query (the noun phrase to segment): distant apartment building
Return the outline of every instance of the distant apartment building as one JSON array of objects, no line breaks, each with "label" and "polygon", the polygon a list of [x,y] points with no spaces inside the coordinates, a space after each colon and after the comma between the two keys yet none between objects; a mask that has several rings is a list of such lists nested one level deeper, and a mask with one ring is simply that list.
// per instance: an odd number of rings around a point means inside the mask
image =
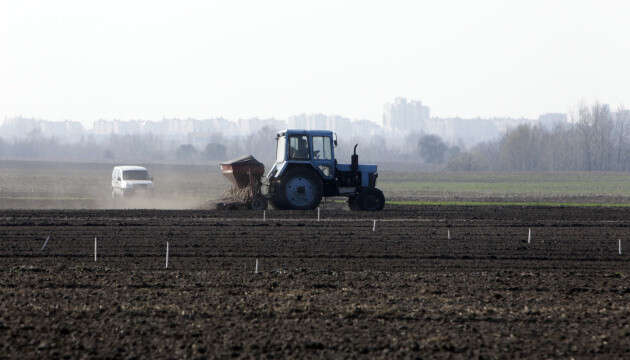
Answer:
[{"label": "distant apartment building", "polygon": [[425,126],[422,130],[423,133],[430,134],[434,134],[439,136],[444,140],[452,144],[460,144],[471,145],[482,141],[486,141],[497,137],[499,133],[497,126],[492,120],[479,118],[473,119],[451,118],[431,118],[425,122]]},{"label": "distant apartment building", "polygon": [[430,109],[428,106],[424,106],[421,101],[410,100],[410,101],[402,97],[397,97],[393,103],[385,103],[383,111],[383,129],[390,131],[419,131],[423,129],[426,121],[430,118]]},{"label": "distant apartment building", "polygon": [[5,120],[0,127],[0,137],[9,138],[19,138],[33,136],[39,136],[59,138],[66,140],[70,139],[74,140],[84,135],[84,128],[80,122],[76,121],[51,121],[20,117],[10,118]]},{"label": "distant apartment building", "polygon": [[47,136],[58,138],[66,139],[70,138],[75,139],[80,137],[84,135],[84,127],[80,122],[76,121],[70,121],[66,120],[64,121],[40,121],[39,126],[41,132]]},{"label": "distant apartment building", "polygon": [[92,132],[97,135],[108,135],[112,134],[123,135],[127,135],[140,133],[142,126],[143,126],[141,121],[135,120],[126,121],[114,120],[110,121],[101,119],[94,122]]},{"label": "distant apartment building", "polygon": [[28,118],[16,117],[14,118],[9,118],[5,120],[0,128],[2,137],[6,138],[27,136],[29,134],[35,133],[39,131],[39,124],[40,120]]},{"label": "distant apartment building", "polygon": [[241,130],[236,123],[223,118],[215,118],[199,120],[195,119],[165,119],[158,121],[148,121],[132,120],[128,121],[112,120],[101,120],[95,121],[91,132],[97,135],[112,135],[110,134],[123,135],[152,134],[152,135],[161,136],[172,139],[179,139],[190,134],[194,134],[198,135],[218,133],[228,136],[238,135]]},{"label": "distant apartment building", "polygon": [[314,114],[301,114],[299,115],[291,116],[288,120],[288,127],[295,129],[318,130],[329,130],[344,134],[351,133],[353,130],[353,122],[348,118],[336,115]]},{"label": "distant apartment building", "polygon": [[567,115],[563,113],[547,113],[539,116],[538,120],[538,124],[545,128],[550,129],[556,126],[563,124],[567,122]]},{"label": "distant apartment building", "polygon": [[[233,135],[239,135],[256,133],[264,127],[268,127],[274,129],[279,130],[287,127],[287,122],[285,121],[279,120],[272,118],[263,119],[255,117],[254,118],[240,119],[236,122],[236,128]],[[230,135],[229,133],[224,135]]]},{"label": "distant apartment building", "polygon": [[288,122],[288,127],[293,129],[320,130],[333,130],[329,121],[327,115],[318,113],[319,114],[302,114],[289,117]]}]

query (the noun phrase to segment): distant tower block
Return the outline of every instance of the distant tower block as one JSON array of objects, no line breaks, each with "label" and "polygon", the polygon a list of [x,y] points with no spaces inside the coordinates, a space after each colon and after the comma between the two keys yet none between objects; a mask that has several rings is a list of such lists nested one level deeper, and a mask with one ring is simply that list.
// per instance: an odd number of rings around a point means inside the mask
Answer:
[{"label": "distant tower block", "polygon": [[423,105],[421,101],[409,100],[398,96],[393,103],[385,103],[383,111],[383,127],[388,130],[413,131],[419,131],[425,128],[425,123],[430,117],[430,108]]}]

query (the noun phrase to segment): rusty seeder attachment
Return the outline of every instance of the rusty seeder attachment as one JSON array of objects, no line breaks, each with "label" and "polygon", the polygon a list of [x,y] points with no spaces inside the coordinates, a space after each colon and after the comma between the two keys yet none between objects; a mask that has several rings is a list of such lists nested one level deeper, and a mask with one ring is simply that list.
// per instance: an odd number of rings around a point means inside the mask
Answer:
[{"label": "rusty seeder attachment", "polygon": [[[262,195],[261,191],[262,185],[262,179],[265,168],[263,164],[255,159],[251,154],[243,157],[226,162],[220,164],[220,168],[224,176],[229,179],[232,184],[231,188],[225,194],[226,200],[243,204],[250,208],[257,209],[261,207],[266,208],[266,200]],[[264,206],[260,203],[264,201]]]}]

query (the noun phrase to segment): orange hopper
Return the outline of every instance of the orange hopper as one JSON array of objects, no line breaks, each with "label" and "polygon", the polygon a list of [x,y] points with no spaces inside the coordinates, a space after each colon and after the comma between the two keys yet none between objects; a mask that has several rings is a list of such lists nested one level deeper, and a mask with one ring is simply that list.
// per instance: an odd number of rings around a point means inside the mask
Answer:
[{"label": "orange hopper", "polygon": [[250,155],[242,157],[226,162],[220,164],[222,174],[232,182],[236,188],[243,189],[252,186],[260,186],[260,180],[264,173],[265,168],[263,164]]}]

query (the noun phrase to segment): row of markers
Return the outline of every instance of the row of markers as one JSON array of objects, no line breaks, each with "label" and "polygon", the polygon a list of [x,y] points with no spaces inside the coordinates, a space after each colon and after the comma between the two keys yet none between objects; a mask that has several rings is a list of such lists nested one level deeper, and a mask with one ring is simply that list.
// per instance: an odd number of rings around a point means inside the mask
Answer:
[{"label": "row of markers", "polygon": [[[165,268],[168,268],[169,256],[169,243],[167,240],[166,247]],[[94,261],[97,262],[97,251],[98,247],[97,238],[96,236],[94,239]],[[42,252],[46,247],[50,239],[50,234],[45,240],[41,249]],[[618,251],[619,255],[622,255],[622,250],[621,241],[619,238],[618,243]],[[531,233],[531,228],[529,228],[527,241],[530,245],[532,236]],[[447,239],[451,241],[450,229],[447,229]],[[255,273],[258,273],[258,259],[256,259],[255,268]],[[373,226],[372,231],[374,232],[376,229],[376,220],[373,220]],[[319,207],[318,209],[318,222],[319,220]],[[264,219],[266,214],[263,214]]]},{"label": "row of markers", "polygon": [[[528,229],[528,234],[527,243],[531,245],[531,241],[532,235],[531,228]],[[622,254],[621,240],[619,238],[618,243],[618,251],[619,255],[623,255]],[[320,216],[320,209],[318,206],[317,211],[317,221],[320,221],[321,217]],[[447,239],[451,241],[451,238],[450,229],[447,229]],[[375,232],[376,230],[376,220],[373,220],[373,224],[372,231]],[[263,221],[266,221],[266,211],[263,211]]]},{"label": "row of markers", "polygon": [[[317,211],[317,221],[320,221],[321,218],[320,213],[320,209],[318,206]],[[373,220],[373,226],[372,230],[373,232],[376,231],[376,220]],[[263,210],[263,221],[266,221],[266,212],[267,211]],[[449,238],[450,240],[450,236],[449,234]]]},{"label": "row of markers", "polygon": [[[98,261],[97,260],[97,258],[98,242],[97,237],[95,237],[94,240],[94,262]],[[165,268],[168,268],[169,254],[169,243],[167,240],[166,245],[166,253]],[[42,252],[46,247],[50,239],[50,234],[45,240],[41,249]]]}]

